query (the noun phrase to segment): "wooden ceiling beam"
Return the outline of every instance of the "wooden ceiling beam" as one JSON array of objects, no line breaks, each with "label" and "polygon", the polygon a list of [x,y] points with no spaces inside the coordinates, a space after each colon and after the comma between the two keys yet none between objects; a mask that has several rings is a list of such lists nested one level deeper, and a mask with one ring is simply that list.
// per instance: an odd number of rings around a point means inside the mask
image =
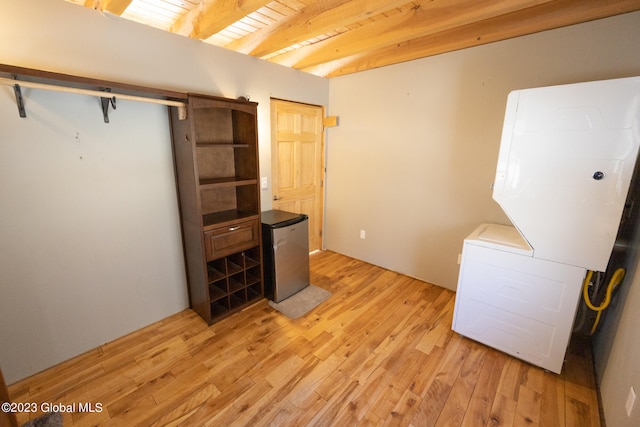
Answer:
[{"label": "wooden ceiling beam", "polygon": [[261,57],[334,30],[337,28],[344,27],[384,12],[411,3],[407,0],[352,0],[348,1],[342,0],[316,1],[296,13],[271,26],[266,27],[225,46],[227,48],[255,56]]},{"label": "wooden ceiling beam", "polygon": [[130,4],[132,0],[86,0],[84,5],[87,7],[102,11],[107,11],[113,14],[120,16],[126,9]]},{"label": "wooden ceiling beam", "polygon": [[460,0],[454,1],[448,0],[439,2],[423,2],[418,4],[419,7],[393,16],[352,30],[317,43],[288,52],[270,59],[270,61],[300,69],[305,69],[334,60],[347,57],[361,52],[397,44],[416,38],[438,33],[453,28],[492,18],[519,10],[554,1],[554,0]]},{"label": "wooden ceiling beam", "polygon": [[371,50],[304,70],[327,77],[333,77],[371,69],[494,42],[607,17],[640,10],[640,3],[636,0],[555,0],[554,2],[541,5],[456,28],[417,38],[383,48]]},{"label": "wooden ceiling beam", "polygon": [[175,23],[171,27],[169,31],[197,39],[206,39],[212,35],[220,31],[249,14],[268,4],[271,0],[202,0],[199,4],[183,16]]}]

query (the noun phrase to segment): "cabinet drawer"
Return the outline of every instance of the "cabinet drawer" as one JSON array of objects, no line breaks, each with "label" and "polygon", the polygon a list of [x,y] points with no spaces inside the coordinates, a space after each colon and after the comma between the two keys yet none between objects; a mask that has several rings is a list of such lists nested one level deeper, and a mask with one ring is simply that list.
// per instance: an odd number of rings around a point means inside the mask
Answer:
[{"label": "cabinet drawer", "polygon": [[211,260],[226,256],[259,245],[259,225],[257,220],[254,220],[223,227],[204,232],[205,240],[205,245],[207,260]]}]

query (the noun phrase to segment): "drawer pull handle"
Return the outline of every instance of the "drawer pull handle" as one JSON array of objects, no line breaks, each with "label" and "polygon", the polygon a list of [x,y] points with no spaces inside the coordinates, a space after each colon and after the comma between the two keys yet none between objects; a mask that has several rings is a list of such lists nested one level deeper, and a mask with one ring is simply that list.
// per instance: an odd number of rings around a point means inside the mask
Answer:
[{"label": "drawer pull handle", "polygon": [[239,229],[241,227],[239,226],[231,226],[233,227],[229,227],[228,231],[235,231]]}]

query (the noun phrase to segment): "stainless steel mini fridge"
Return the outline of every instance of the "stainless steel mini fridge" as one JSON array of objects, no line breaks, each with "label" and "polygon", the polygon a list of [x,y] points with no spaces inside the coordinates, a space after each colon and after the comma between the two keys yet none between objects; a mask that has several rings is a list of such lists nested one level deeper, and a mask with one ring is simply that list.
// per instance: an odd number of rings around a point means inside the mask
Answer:
[{"label": "stainless steel mini fridge", "polygon": [[264,268],[265,296],[277,303],[289,297],[308,286],[310,281],[309,264],[308,233],[308,217],[303,214],[299,214],[278,210],[261,212],[262,225]]}]

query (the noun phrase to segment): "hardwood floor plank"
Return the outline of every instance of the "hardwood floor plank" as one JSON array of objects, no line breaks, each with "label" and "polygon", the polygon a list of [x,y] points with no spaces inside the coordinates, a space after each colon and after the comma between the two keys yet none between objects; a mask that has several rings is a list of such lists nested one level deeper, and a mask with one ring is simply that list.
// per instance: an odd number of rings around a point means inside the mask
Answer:
[{"label": "hardwood floor plank", "polygon": [[333,421],[337,418],[337,414],[339,413],[344,402],[350,400],[350,396],[358,386],[357,381],[349,381],[342,387],[341,387],[338,393],[334,394],[310,421],[308,425],[313,426],[327,426],[332,425]]},{"label": "hardwood floor plank", "polygon": [[393,418],[397,419],[400,412],[408,418],[413,414],[419,404],[421,399],[406,396],[407,399],[413,399],[409,404],[408,400],[401,404],[405,392],[409,391],[414,395],[414,378],[420,370],[420,366],[426,359],[425,355],[419,351],[415,351],[405,360],[405,364],[401,369],[394,372],[389,371],[392,375],[390,382],[371,407],[371,412],[376,413],[379,417],[387,422],[391,422]]},{"label": "hardwood floor plank", "polygon": [[248,408],[243,414],[238,414],[234,422],[240,425],[256,425],[267,420],[273,418],[275,413],[283,410],[282,416],[286,416],[287,411],[294,409],[294,405],[285,397],[292,395],[292,391],[299,385],[320,362],[316,357],[311,357],[299,364],[295,360],[287,372],[279,371],[272,380],[267,379],[273,388],[258,398],[253,400],[252,404]]},{"label": "hardwood floor plank", "polygon": [[513,426],[516,412],[517,401],[500,393],[497,393],[494,400],[488,425],[490,427],[508,427]]},{"label": "hardwood floor plank", "polygon": [[498,393],[514,401],[517,401],[519,396],[522,364],[522,362],[514,358],[508,358],[507,362],[501,373],[500,380],[498,386]]},{"label": "hardwood floor plank", "polygon": [[501,372],[504,365],[504,358],[500,358],[492,351],[488,350],[481,368],[480,374],[463,418],[461,426],[466,427],[487,426],[490,421],[490,417],[493,400],[497,390]]},{"label": "hardwood floor plank", "polygon": [[261,421],[264,425],[273,426],[283,426],[288,425],[286,421],[297,409],[293,404],[286,399],[282,400],[284,401],[280,401],[278,406],[273,407],[270,411],[266,413]]},{"label": "hardwood floor plank", "polygon": [[[128,379],[122,376],[121,372],[117,371],[116,372],[108,373],[101,377],[99,381],[91,381],[71,391],[60,399],[61,403],[88,402],[99,402],[106,408],[122,396],[128,395],[136,391],[139,388],[133,379]],[[82,419],[92,414],[86,413],[74,413],[73,416],[74,423],[92,423],[89,419]]]},{"label": "hardwood floor plank", "polygon": [[204,403],[181,418],[179,425],[188,425],[199,426],[204,424],[210,419],[232,405],[238,399],[254,387],[255,383],[248,377],[242,377],[236,382],[230,385],[219,394],[214,397],[207,399]]},{"label": "hardwood floor plank", "polygon": [[260,410],[255,412],[251,409],[256,407],[263,396],[274,390],[274,386],[267,381],[260,381],[237,398],[232,403],[216,414],[211,416],[202,426],[220,426],[243,425],[256,425],[250,421],[252,417],[262,418],[261,412],[264,411],[265,403],[262,402]]},{"label": "hardwood floor plank", "polygon": [[[597,394],[589,341],[573,340],[562,375],[550,373],[451,332],[455,293],[400,274],[329,251],[311,255],[311,282],[332,292],[332,296],[307,315],[291,320],[270,307],[264,299],[210,326],[188,309],[9,386],[10,397],[17,402],[102,403],[104,411],[63,413],[65,426],[121,425],[134,426],[247,426],[351,426],[505,426],[520,425],[562,427],[600,427]],[[19,423],[27,421],[31,414],[17,414]]]},{"label": "hardwood floor plank", "polygon": [[521,385],[519,397],[516,407],[516,411],[514,423],[517,425],[534,426],[540,426],[541,397],[540,393]]},{"label": "hardwood floor plank", "polygon": [[523,362],[505,355],[501,354],[505,361],[503,368],[500,374],[500,378],[491,411],[489,426],[510,426],[514,425],[520,389],[521,373]]},{"label": "hardwood floor plank", "polygon": [[545,426],[550,425],[552,426],[565,427],[565,421],[564,380],[562,376],[551,373],[544,373],[541,407],[540,425]]},{"label": "hardwood floor plank", "polygon": [[316,393],[314,392],[307,397],[303,403],[295,405],[296,409],[283,425],[284,426],[308,426],[311,420],[322,408],[326,406],[327,402]]},{"label": "hardwood floor plank", "polygon": [[463,362],[458,376],[452,386],[451,391],[445,404],[436,422],[436,426],[460,426],[463,420],[473,393],[476,384],[480,375],[482,366],[486,355],[486,348],[476,344],[471,347],[471,351],[469,355]]},{"label": "hardwood floor plank", "polygon": [[206,406],[207,402],[213,400],[222,393],[212,383],[201,383],[193,382],[188,392],[177,393],[173,400],[166,400],[159,404],[161,410],[157,411],[154,416],[147,419],[149,427],[159,426],[180,425],[188,425],[186,421],[192,417],[200,408]]},{"label": "hardwood floor plank", "polygon": [[446,350],[440,347],[436,347],[429,353],[423,363],[418,367],[418,371],[415,376],[412,384],[413,386],[413,391],[420,396],[424,396],[433,381],[440,373],[439,369],[443,361],[446,354]]},{"label": "hardwood floor plank", "polygon": [[420,405],[413,419],[412,425],[435,426],[442,410],[451,391],[452,386],[443,382],[436,378],[422,398]]},{"label": "hardwood floor plank", "polygon": [[591,419],[591,410],[590,406],[582,401],[568,397],[566,401],[567,414],[566,419],[566,425],[573,427],[587,427],[594,426],[598,419]]},{"label": "hardwood floor plank", "polygon": [[593,426],[591,427],[599,426],[599,411],[597,405],[597,396],[594,390],[580,384],[570,383],[565,383],[565,402],[567,415],[566,420],[567,426]]},{"label": "hardwood floor plank", "polygon": [[409,389],[407,389],[399,399],[395,406],[385,421],[384,426],[404,426],[408,424],[417,410],[421,402],[421,397]]},{"label": "hardwood floor plank", "polygon": [[298,408],[304,409],[309,397],[315,394],[319,383],[326,380],[338,367],[343,362],[343,358],[336,356],[332,356],[325,360],[315,359],[319,361],[313,368],[293,389],[287,398],[292,404]]},{"label": "hardwood floor plank", "polygon": [[376,401],[384,389],[388,387],[393,375],[381,367],[377,367],[375,371],[370,375],[365,383],[358,382],[358,387],[355,391],[348,404],[343,405],[343,407],[336,417],[335,425],[356,425],[361,422],[364,417],[370,412],[369,409],[372,403]]}]

